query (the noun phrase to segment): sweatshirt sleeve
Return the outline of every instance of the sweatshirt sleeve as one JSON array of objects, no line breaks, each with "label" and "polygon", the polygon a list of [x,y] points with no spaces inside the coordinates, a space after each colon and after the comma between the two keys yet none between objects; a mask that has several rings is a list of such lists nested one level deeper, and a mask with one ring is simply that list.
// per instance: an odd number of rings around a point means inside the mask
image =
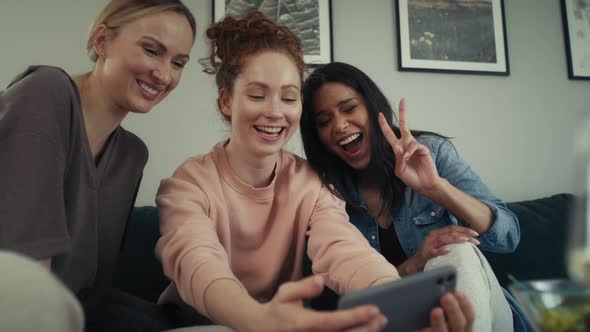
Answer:
[{"label": "sweatshirt sleeve", "polygon": [[204,302],[204,294],[208,286],[218,279],[230,279],[235,281],[243,288],[243,286],[231,271],[227,252],[220,242],[216,231],[217,227],[216,221],[208,217],[209,203],[207,195],[189,168],[181,166],[174,176],[161,181],[156,200],[159,210],[161,236],[156,245],[156,253],[161,258],[165,274],[174,282],[183,301],[193,307],[203,315],[208,315]]},{"label": "sweatshirt sleeve", "polygon": [[69,82],[66,74],[56,69],[46,68],[37,69],[31,68],[16,79],[8,89],[0,92],[0,249],[15,251],[37,259],[51,258],[65,253],[71,246],[67,225],[66,205],[64,199],[64,185],[67,166],[68,135],[67,123],[62,115],[69,115],[72,111]]},{"label": "sweatshirt sleeve", "polygon": [[381,279],[386,278],[398,279],[399,275],[397,271],[381,254],[374,250],[356,227],[349,222],[345,209],[345,203],[333,195],[326,187],[322,186],[311,218],[308,245],[308,254],[312,261],[312,268],[313,272],[324,276],[328,287],[340,294],[345,294],[352,291],[369,287]]}]

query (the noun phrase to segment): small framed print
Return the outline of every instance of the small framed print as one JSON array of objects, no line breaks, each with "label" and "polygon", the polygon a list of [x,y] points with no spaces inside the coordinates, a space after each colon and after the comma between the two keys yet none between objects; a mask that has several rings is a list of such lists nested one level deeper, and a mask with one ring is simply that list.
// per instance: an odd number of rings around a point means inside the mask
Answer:
[{"label": "small framed print", "polygon": [[561,0],[563,20],[568,71],[568,77],[571,79],[590,80],[590,0]]}]

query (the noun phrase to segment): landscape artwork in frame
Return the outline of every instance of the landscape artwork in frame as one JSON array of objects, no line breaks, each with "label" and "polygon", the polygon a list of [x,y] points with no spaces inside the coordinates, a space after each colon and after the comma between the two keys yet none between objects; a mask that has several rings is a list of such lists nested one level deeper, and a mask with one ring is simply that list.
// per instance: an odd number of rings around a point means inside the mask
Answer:
[{"label": "landscape artwork in frame", "polygon": [[213,18],[216,22],[225,16],[236,17],[241,17],[253,9],[257,9],[276,22],[285,25],[300,38],[304,51],[304,61],[309,65],[318,65],[330,63],[332,60],[331,23],[331,0],[213,0]]},{"label": "landscape artwork in frame", "polygon": [[590,0],[562,0],[562,9],[565,38],[565,42],[568,70],[568,75],[570,79],[583,79],[590,80]]},{"label": "landscape artwork in frame", "polygon": [[509,75],[509,66],[503,0],[396,0],[398,48],[398,63],[400,71],[419,71],[498,75]]}]

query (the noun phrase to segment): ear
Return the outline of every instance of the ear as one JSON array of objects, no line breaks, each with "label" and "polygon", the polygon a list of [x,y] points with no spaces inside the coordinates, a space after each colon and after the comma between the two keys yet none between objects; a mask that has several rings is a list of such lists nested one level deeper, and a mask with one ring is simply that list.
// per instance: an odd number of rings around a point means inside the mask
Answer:
[{"label": "ear", "polygon": [[105,24],[101,24],[96,28],[93,38],[93,47],[95,51],[99,57],[104,57],[107,47],[108,42],[111,36],[111,31]]},{"label": "ear", "polygon": [[218,93],[219,97],[218,98],[219,104],[221,111],[225,116],[230,117],[231,117],[231,97],[230,95],[225,88],[221,88]]}]

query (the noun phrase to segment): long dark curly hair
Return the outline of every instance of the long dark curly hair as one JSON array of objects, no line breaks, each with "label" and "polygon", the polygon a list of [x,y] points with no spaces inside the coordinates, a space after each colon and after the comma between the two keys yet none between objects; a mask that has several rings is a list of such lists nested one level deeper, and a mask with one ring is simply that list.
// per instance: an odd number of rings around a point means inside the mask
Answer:
[{"label": "long dark curly hair", "polygon": [[[356,172],[345,162],[328,150],[320,140],[313,107],[317,91],[326,83],[333,82],[342,84],[356,91],[364,100],[368,114],[370,126],[371,158],[368,166],[364,173],[370,175],[370,182],[379,188],[382,200],[382,204],[379,214],[386,209],[393,215],[399,206],[405,185],[395,174],[395,156],[391,147],[382,133],[378,121],[378,113],[383,113],[388,123],[397,136],[400,137],[400,131],[396,124],[397,119],[387,99],[375,83],[363,72],[354,66],[344,63],[334,62],[317,69],[308,77],[304,83],[302,91],[303,97],[303,109],[300,121],[300,127],[304,150],[308,161],[320,177],[323,183],[336,195],[346,201],[347,205],[354,209],[360,209],[359,205],[345,188],[344,182],[347,177],[356,177]],[[414,137],[427,134],[448,138],[435,133],[424,131],[411,131]]]}]

